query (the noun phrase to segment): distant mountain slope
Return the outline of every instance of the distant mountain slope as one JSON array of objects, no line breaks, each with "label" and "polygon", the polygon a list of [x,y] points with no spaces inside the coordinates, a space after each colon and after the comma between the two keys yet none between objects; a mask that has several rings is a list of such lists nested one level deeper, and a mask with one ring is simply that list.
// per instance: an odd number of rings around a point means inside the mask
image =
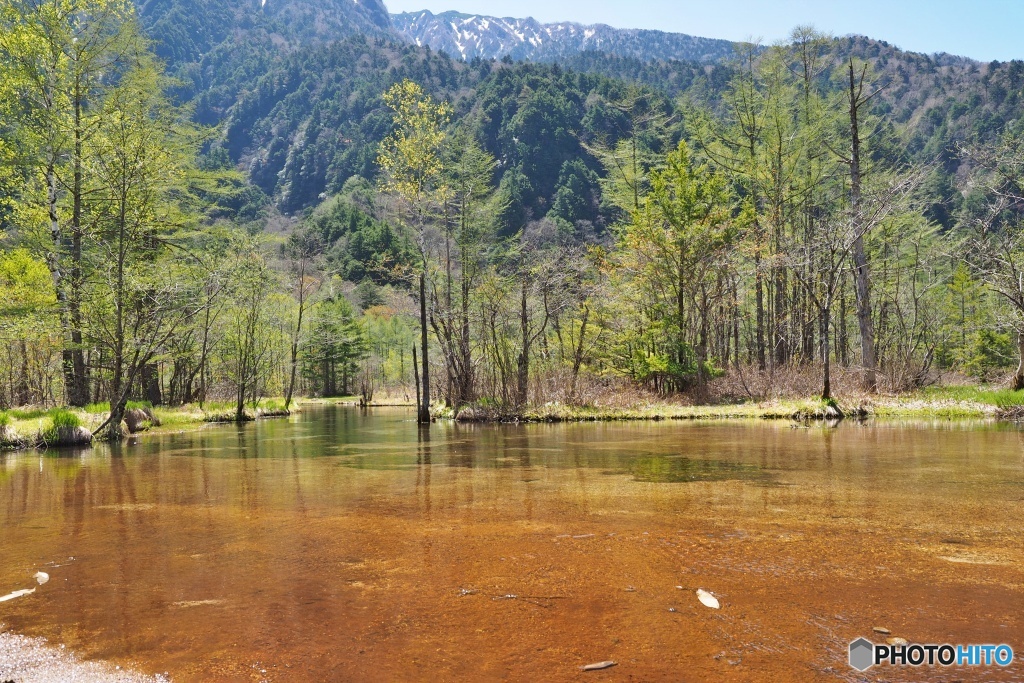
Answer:
[{"label": "distant mountain slope", "polygon": [[447,12],[436,15],[428,11],[392,15],[392,25],[399,34],[414,44],[444,51],[455,57],[468,61],[475,58],[498,59],[507,56],[514,60],[541,61],[558,61],[585,51],[596,51],[644,60],[659,59],[685,60],[708,63],[732,57],[734,50],[732,42],[650,30],[618,29],[602,24],[588,26],[570,22],[543,24],[531,18],[522,19],[502,18]]},{"label": "distant mountain slope", "polygon": [[[626,31],[573,24],[541,25],[531,20],[500,20],[450,13],[389,16],[380,0],[186,0],[137,0],[145,26],[179,84],[175,96],[193,105],[197,122],[223,126],[221,144],[250,179],[288,213],[317,205],[322,195],[337,192],[352,175],[373,179],[377,145],[390,129],[390,117],[379,96],[392,83],[407,76],[424,84],[435,96],[452,100],[459,118],[468,117],[502,165],[501,183],[523,197],[522,210],[538,218],[550,211],[562,181],[587,180],[600,168],[572,141],[602,134],[614,142],[623,124],[613,105],[630,84],[641,84],[671,104],[681,98],[719,112],[735,70],[730,43],[649,31]],[[874,151],[928,166],[927,216],[948,228],[962,200],[955,181],[964,171],[956,146],[994,139],[1006,126],[1024,121],[1024,61],[981,63],[958,57],[909,53],[881,41],[851,35],[833,40],[819,77],[833,89],[842,88],[846,61],[852,56],[870,62],[876,84],[883,87],[871,108],[888,124],[885,139],[899,142],[891,149]],[[503,55],[546,64],[505,64],[473,58]],[[582,157],[587,168],[564,165]],[[599,225],[603,216],[589,215],[586,219]]]},{"label": "distant mountain slope", "polygon": [[279,47],[294,47],[316,41],[333,41],[357,34],[382,35],[391,33],[390,17],[382,0],[216,0],[135,0],[143,23],[155,41],[158,54],[172,65],[197,61],[229,39],[233,44],[255,35],[272,41]]}]

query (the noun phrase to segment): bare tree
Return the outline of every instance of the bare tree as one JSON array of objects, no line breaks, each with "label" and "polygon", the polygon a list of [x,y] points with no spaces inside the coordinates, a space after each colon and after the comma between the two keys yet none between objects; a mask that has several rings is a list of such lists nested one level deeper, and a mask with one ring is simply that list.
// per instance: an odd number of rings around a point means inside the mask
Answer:
[{"label": "bare tree", "polygon": [[1024,390],[1024,137],[1008,132],[999,142],[993,145],[961,149],[962,156],[976,164],[976,172],[972,182],[984,189],[989,200],[986,210],[982,215],[968,217],[967,221],[972,230],[965,252],[985,283],[1011,305],[1013,316],[1007,323],[1016,330],[1019,364],[1012,378],[1013,390]]},{"label": "bare tree", "polygon": [[291,264],[294,277],[293,292],[298,304],[296,321],[292,335],[290,349],[290,365],[288,386],[285,399],[284,410],[288,411],[293,398],[297,374],[299,353],[305,312],[310,297],[314,295],[321,285],[321,279],[311,275],[314,257],[323,250],[320,241],[310,230],[293,234],[286,245],[285,252]]}]

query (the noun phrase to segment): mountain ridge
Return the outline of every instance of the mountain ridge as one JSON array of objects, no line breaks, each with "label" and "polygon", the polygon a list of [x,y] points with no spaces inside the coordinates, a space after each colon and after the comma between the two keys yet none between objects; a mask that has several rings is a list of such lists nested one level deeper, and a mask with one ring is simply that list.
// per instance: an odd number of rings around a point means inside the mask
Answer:
[{"label": "mountain ridge", "polygon": [[620,56],[644,59],[671,59],[711,63],[732,57],[735,51],[734,42],[648,29],[622,29],[602,24],[587,25],[575,22],[542,23],[532,18],[497,17],[451,11],[438,14],[423,10],[390,15],[393,29],[401,36],[414,44],[444,51],[462,60],[511,58],[516,61],[556,61],[581,52],[599,51]]}]

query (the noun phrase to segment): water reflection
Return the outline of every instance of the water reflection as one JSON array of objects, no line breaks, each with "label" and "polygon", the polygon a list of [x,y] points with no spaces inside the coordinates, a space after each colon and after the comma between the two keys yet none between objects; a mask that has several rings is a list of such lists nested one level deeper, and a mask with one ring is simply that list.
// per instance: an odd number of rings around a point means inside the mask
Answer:
[{"label": "water reflection", "polygon": [[656,456],[654,457],[638,457],[631,460],[629,471],[637,481],[660,483],[670,483],[704,481],[721,481],[738,480],[764,482],[771,482],[771,474],[764,469],[754,465],[737,462],[709,459],[693,459],[683,456]]},{"label": "water reflection", "polygon": [[[663,423],[501,426],[439,424],[424,431],[409,411],[324,408],[242,427],[216,426],[193,433],[147,436],[133,443],[75,453],[0,453],[0,593],[17,588],[44,566],[53,579],[33,596],[1,605],[0,621],[15,631],[47,636],[89,655],[171,672],[183,680],[247,680],[265,668],[267,680],[573,679],[579,663],[618,658],[620,676],[648,680],[689,672],[697,679],[807,680],[840,670],[845,643],[883,621],[901,637],[990,643],[1020,632],[1024,557],[1018,538],[1024,518],[1024,438],[1013,425],[873,423],[797,428],[785,423]],[[708,615],[676,585],[713,590],[725,603],[722,612]],[[507,594],[563,597],[543,604],[491,600]],[[1020,667],[994,675],[1021,678]]]}]

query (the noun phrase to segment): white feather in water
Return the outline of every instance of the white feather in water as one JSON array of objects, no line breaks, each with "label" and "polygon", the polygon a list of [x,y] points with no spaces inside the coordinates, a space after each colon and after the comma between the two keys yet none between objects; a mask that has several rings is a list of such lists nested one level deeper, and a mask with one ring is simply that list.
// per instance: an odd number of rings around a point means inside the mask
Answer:
[{"label": "white feather in water", "polygon": [[48,582],[50,577],[47,573],[39,571],[33,576],[38,583],[38,584],[42,585]]},{"label": "white feather in water", "polygon": [[7,595],[0,597],[0,602],[5,602],[20,597],[34,593],[36,589],[26,589],[15,591]]},{"label": "white feather in water", "polygon": [[714,609],[720,609],[720,604],[717,598],[716,598],[709,592],[699,588],[696,592],[698,598],[701,603],[707,607]]}]

